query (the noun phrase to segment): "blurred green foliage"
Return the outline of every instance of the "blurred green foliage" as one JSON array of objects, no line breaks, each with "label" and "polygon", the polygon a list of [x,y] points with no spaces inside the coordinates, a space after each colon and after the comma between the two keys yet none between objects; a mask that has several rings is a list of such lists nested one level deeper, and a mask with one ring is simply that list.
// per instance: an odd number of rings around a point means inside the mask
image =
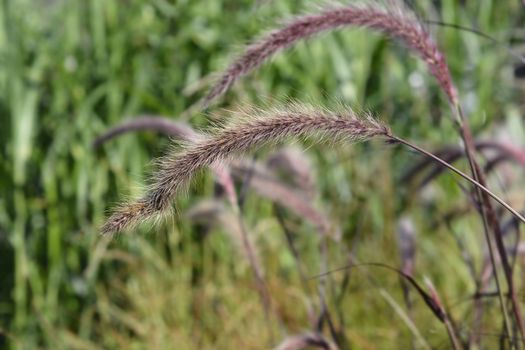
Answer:
[{"label": "blurred green foliage", "polygon": [[[110,142],[100,150],[90,148],[94,138],[115,123],[142,114],[158,114],[177,118],[204,94],[212,79],[245,44],[292,15],[318,9],[308,1],[204,0],[40,0],[2,0],[0,14],[0,347],[13,348],[93,349],[98,348],[268,348],[287,335],[311,328],[306,306],[316,295],[304,292],[271,204],[250,192],[244,211],[245,220],[261,254],[267,282],[281,320],[267,325],[249,267],[220,226],[204,237],[183,214],[199,200],[211,196],[213,186],[208,173],[177,204],[179,213],[169,222],[110,239],[100,237],[97,231],[109,209],[122,197],[135,194],[149,172],[151,159],[165,152],[169,140],[151,133],[132,134]],[[446,103],[424,65],[409,55],[404,47],[370,31],[345,29],[304,42],[281,54],[242,81],[221,102],[224,107],[246,104],[267,105],[290,98],[324,106],[341,103],[371,110],[389,122],[397,133],[428,147],[458,143]],[[395,240],[396,219],[409,212],[418,230],[416,279],[427,275],[450,304],[474,292],[473,284],[450,229],[429,225],[443,213],[467,202],[453,177],[444,175],[433,189],[434,203],[428,204],[397,180],[404,169],[417,160],[416,156],[381,143],[332,149],[326,146],[309,147],[319,188],[318,203],[341,229],[343,241],[361,262],[380,261],[396,267],[399,260]],[[513,60],[503,48],[523,41],[523,5],[518,1],[497,2],[489,0],[473,2],[446,0],[416,4],[420,16],[480,29],[501,41],[502,47],[465,31],[430,26],[447,57],[475,135],[488,135],[507,126],[512,139],[522,141],[522,90],[513,77]],[[352,272],[349,286],[341,299],[329,298],[329,309],[346,320],[344,339],[356,349],[408,347],[413,335],[384,297],[386,292],[404,308],[398,277],[390,272],[370,270]],[[302,263],[309,276],[319,273],[318,236],[314,229],[289,213],[285,217],[293,223]],[[432,346],[447,344],[446,332],[419,300],[415,300],[414,323]],[[476,215],[459,220],[452,231],[460,235],[479,264],[482,258],[482,233]],[[331,268],[348,263],[336,244],[329,247]],[[502,319],[494,305],[485,321],[497,333]],[[203,128],[209,123],[210,114],[187,115],[192,125]],[[468,304],[453,307],[452,313],[468,327]]]}]

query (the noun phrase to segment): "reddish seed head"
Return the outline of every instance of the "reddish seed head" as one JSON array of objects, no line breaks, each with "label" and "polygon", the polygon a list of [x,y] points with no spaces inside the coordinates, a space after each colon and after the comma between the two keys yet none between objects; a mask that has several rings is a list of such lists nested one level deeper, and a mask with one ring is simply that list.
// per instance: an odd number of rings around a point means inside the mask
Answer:
[{"label": "reddish seed head", "polygon": [[156,172],[152,186],[144,198],[133,204],[125,205],[109,218],[103,229],[105,233],[120,231],[129,226],[162,213],[167,209],[175,196],[197,171],[216,162],[267,144],[284,140],[289,137],[304,137],[317,135],[318,139],[330,141],[338,140],[363,141],[379,136],[390,136],[390,130],[383,124],[367,116],[361,119],[351,111],[344,113],[336,113],[293,105],[287,109],[268,112],[252,111],[249,118],[240,116],[234,119],[242,121],[220,130],[216,135],[201,139],[189,146],[181,153],[169,155],[161,164],[160,169]]},{"label": "reddish seed head", "polygon": [[261,65],[264,61],[278,52],[289,47],[298,41],[309,38],[324,31],[333,30],[348,26],[353,27],[364,27],[379,31],[391,37],[401,41],[426,62],[430,71],[438,81],[440,86],[447,96],[451,104],[457,104],[457,94],[449,72],[445,57],[438,48],[435,42],[423,26],[409,10],[398,4],[398,6],[389,6],[371,5],[361,6],[355,5],[339,8],[326,10],[318,14],[308,15],[296,18],[287,25],[274,31],[248,47],[229,67],[222,75],[217,83],[210,91],[203,101],[206,106],[229,89],[235,81]]}]

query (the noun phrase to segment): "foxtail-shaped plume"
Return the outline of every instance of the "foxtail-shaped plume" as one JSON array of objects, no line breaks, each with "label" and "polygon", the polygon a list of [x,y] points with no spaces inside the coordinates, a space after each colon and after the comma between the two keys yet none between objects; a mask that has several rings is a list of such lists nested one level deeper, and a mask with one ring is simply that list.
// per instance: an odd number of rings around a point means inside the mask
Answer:
[{"label": "foxtail-shaped plume", "polygon": [[320,142],[351,141],[364,141],[377,137],[389,137],[391,133],[389,128],[369,115],[359,116],[349,109],[341,113],[296,105],[287,108],[264,111],[256,110],[244,111],[242,115],[233,118],[233,124],[223,127],[212,135],[198,139],[187,146],[183,151],[170,154],[162,160],[151,185],[144,197],[134,202],[122,205],[107,221],[101,230],[105,233],[117,232],[148,219],[159,216],[169,209],[174,198],[197,171],[220,161],[266,145],[286,140],[291,137],[300,138],[311,138]]},{"label": "foxtail-shaped plume", "polygon": [[292,46],[299,41],[310,38],[320,33],[347,27],[366,28],[381,32],[389,37],[399,40],[426,63],[431,73],[436,79],[452,105],[457,105],[457,93],[452,80],[444,54],[439,49],[436,43],[422,23],[419,22],[415,14],[398,1],[390,1],[385,4],[374,2],[366,4],[354,4],[343,7],[325,9],[319,13],[301,16],[291,20],[287,25],[272,31],[267,35],[245,48],[240,55],[230,64],[204,99],[203,104],[206,106],[223,94],[241,77],[248,74],[278,52]]}]

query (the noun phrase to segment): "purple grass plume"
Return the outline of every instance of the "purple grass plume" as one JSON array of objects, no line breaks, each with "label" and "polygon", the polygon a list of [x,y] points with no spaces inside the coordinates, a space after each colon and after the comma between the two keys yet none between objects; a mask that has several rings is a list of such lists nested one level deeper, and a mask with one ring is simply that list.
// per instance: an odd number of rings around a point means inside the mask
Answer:
[{"label": "purple grass plume", "polygon": [[158,217],[169,209],[174,198],[197,171],[232,157],[272,143],[283,141],[290,137],[301,138],[312,137],[320,141],[364,141],[377,137],[391,137],[391,131],[386,125],[374,119],[369,115],[359,116],[350,110],[341,113],[322,110],[292,104],[289,108],[266,111],[250,110],[234,119],[234,123],[221,129],[215,134],[190,144],[181,152],[169,154],[160,164],[159,168],[154,176],[152,184],[144,197],[135,202],[124,204],[107,220],[102,229],[102,233],[115,233],[150,218]]},{"label": "purple grass plume", "polygon": [[301,16],[291,20],[287,25],[273,31],[247,47],[228,67],[211,89],[202,102],[205,107],[218,97],[222,95],[241,77],[251,72],[276,53],[289,47],[301,40],[310,38],[319,33],[347,27],[367,28],[378,31],[403,43],[426,63],[431,73],[437,80],[441,88],[447,95],[449,102],[453,105],[457,105],[457,92],[452,80],[444,54],[439,49],[437,45],[424,26],[411,11],[398,1],[391,1],[384,5],[376,3],[351,5],[343,7],[326,9],[319,13]]}]

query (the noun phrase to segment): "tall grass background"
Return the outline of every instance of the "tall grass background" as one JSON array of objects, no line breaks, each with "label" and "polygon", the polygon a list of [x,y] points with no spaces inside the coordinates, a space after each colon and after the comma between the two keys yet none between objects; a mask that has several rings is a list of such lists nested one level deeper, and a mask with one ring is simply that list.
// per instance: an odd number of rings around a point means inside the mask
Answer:
[{"label": "tall grass background", "polygon": [[[257,251],[273,310],[269,320],[262,307],[250,265],[237,246],[227,217],[201,222],[188,214],[213,197],[215,190],[212,173],[206,171],[177,202],[177,214],[158,226],[141,226],[138,230],[110,238],[99,236],[100,225],[122,193],[133,197],[139,193],[153,159],[169,149],[169,138],[150,132],[128,134],[94,149],[91,143],[111,126],[140,115],[161,115],[187,122],[197,129],[207,127],[213,118],[228,118],[228,109],[239,104],[262,105],[291,98],[322,106],[348,105],[373,110],[398,134],[432,150],[459,142],[446,100],[424,65],[409,55],[402,45],[366,30],[344,29],[303,42],[280,54],[237,83],[209,114],[192,113],[190,107],[205,95],[216,74],[224,69],[242,46],[289,17],[317,7],[311,1],[255,1],[205,0],[201,1],[133,0],[48,1],[2,0],[0,12],[0,346],[8,348],[94,349],[99,348],[269,348],[292,336],[315,329],[318,281],[301,279],[321,274],[320,235],[316,226],[269,201],[255,191],[248,190],[242,209],[245,226]],[[328,216],[332,234],[340,237],[340,243],[328,242],[328,269],[347,265],[350,251],[354,262],[377,262],[400,268],[402,261],[397,245],[399,220],[404,217],[414,227],[416,256],[412,274],[419,281],[430,280],[464,333],[472,327],[474,280],[464,256],[471,258],[479,272],[486,255],[482,227],[456,177],[445,172],[422,190],[401,180],[406,171],[420,160],[416,154],[379,142],[333,148],[309,143],[299,145],[310,162],[315,191],[312,202]],[[448,0],[415,4],[420,17],[476,28],[496,38],[501,45],[458,29],[429,26],[447,57],[466,114],[477,139],[500,139],[523,148],[523,82],[515,75],[516,61],[504,48],[519,50],[524,40],[524,5],[518,1],[493,1],[467,2]],[[331,316],[343,325],[338,346],[366,349],[449,346],[446,331],[415,293],[406,304],[399,276],[389,270],[365,267],[332,274],[326,299]],[[520,210],[524,198],[521,169],[509,166],[489,178],[489,184]],[[481,337],[488,348],[499,345],[503,319],[496,298],[487,298]],[[523,286],[523,271],[519,262],[515,274],[518,293]],[[447,222],[443,216],[470,208],[470,213]],[[299,259],[286,242],[291,234]],[[256,157],[264,161],[273,150],[264,150]],[[230,214],[219,206],[219,216]],[[467,170],[464,159],[456,164]]]}]

